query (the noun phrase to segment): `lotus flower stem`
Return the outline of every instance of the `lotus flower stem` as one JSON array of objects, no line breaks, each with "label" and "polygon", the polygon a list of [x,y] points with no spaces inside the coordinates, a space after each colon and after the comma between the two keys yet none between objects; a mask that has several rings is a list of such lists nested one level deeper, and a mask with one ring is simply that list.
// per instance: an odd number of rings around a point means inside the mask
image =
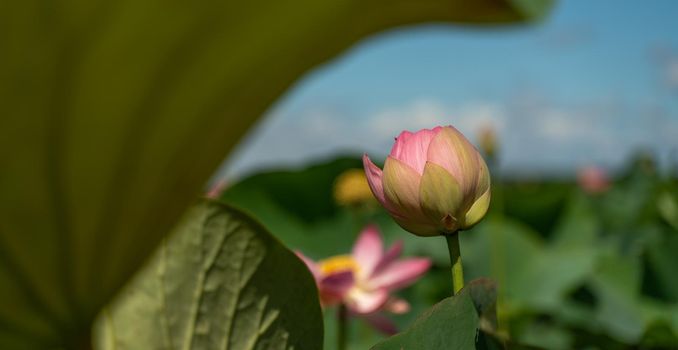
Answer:
[{"label": "lotus flower stem", "polygon": [[338,307],[337,312],[337,350],[346,350],[347,341],[348,321],[348,310],[345,304],[341,303]]},{"label": "lotus flower stem", "polygon": [[453,289],[453,295],[456,295],[464,286],[463,268],[461,255],[460,252],[459,240],[459,236],[458,231],[454,233],[445,235],[447,241],[448,249],[452,266],[451,268]]}]

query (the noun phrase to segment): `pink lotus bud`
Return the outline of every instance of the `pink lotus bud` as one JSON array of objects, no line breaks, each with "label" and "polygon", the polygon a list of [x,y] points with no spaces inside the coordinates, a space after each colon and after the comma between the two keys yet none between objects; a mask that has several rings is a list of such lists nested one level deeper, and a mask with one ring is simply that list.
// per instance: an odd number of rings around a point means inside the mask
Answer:
[{"label": "pink lotus bud", "polygon": [[586,192],[592,194],[596,194],[604,192],[610,187],[610,181],[607,174],[604,169],[596,166],[588,166],[578,170],[577,176],[577,180],[580,187]]},{"label": "pink lotus bud", "polygon": [[363,161],[365,170],[371,190],[379,202],[386,208],[397,223],[406,230],[420,236],[430,236],[450,233],[469,228],[478,223],[487,212],[490,201],[490,178],[487,166],[478,151],[458,130],[451,126],[420,130],[415,133],[404,131],[397,137],[390,154],[385,161],[383,172],[364,154]]}]

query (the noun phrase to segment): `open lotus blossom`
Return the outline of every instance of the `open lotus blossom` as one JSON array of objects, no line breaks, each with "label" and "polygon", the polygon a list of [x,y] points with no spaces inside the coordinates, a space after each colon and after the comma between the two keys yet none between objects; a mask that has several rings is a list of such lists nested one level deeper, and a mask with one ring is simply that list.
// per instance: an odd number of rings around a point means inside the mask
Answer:
[{"label": "open lotus blossom", "polygon": [[386,208],[397,223],[406,230],[421,236],[429,236],[452,233],[469,228],[478,223],[487,212],[490,201],[490,178],[487,165],[477,150],[458,130],[451,126],[433,128],[432,130],[424,129],[414,133],[403,131],[396,139],[393,147],[385,162],[383,172],[365,154],[363,158],[364,167],[371,190],[380,203]]},{"label": "open lotus blossom", "polygon": [[352,314],[362,316],[376,328],[384,333],[391,334],[396,332],[396,326],[380,312],[387,311],[393,313],[406,313],[409,309],[409,304],[404,300],[391,295],[393,291],[403,288],[413,283],[428,270],[431,264],[430,260],[426,258],[420,258],[398,259],[402,252],[402,242],[397,242],[384,252],[383,241],[377,227],[370,225],[363,229],[356,242],[350,255],[339,255],[315,262],[297,251],[297,254],[306,264],[315,278],[319,291],[322,306],[330,306],[344,303]]}]

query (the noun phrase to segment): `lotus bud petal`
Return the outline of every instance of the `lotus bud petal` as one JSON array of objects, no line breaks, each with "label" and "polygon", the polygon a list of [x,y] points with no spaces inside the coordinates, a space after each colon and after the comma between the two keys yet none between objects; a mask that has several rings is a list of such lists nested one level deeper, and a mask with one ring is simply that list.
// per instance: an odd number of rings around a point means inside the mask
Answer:
[{"label": "lotus bud petal", "polygon": [[470,228],[481,220],[488,210],[490,201],[490,175],[486,164],[477,150],[458,130],[451,126],[420,130],[416,132],[403,131],[397,138],[384,166],[383,173],[365,154],[363,161],[369,186],[376,199],[385,207],[397,223],[406,230],[420,236],[430,236],[451,233]]}]

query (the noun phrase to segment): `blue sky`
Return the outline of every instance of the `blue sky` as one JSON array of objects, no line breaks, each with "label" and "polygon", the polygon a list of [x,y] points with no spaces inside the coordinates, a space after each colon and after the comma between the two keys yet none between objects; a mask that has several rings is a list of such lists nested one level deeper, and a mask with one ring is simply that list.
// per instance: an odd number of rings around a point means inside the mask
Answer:
[{"label": "blue sky", "polygon": [[573,173],[578,167],[595,164],[614,169],[622,166],[631,154],[641,148],[653,151],[663,161],[678,147],[678,1],[608,1],[560,0],[546,21],[535,25],[486,29],[443,25],[431,25],[399,29],[367,39],[337,59],[307,75],[275,105],[226,162],[218,176],[238,177],[268,167],[299,166],[338,154],[367,152],[378,161],[389,152],[394,136],[402,129],[414,130],[441,124],[453,124],[473,140],[481,127],[491,126],[497,130],[501,144],[501,166],[506,171],[518,174],[549,173]]}]

